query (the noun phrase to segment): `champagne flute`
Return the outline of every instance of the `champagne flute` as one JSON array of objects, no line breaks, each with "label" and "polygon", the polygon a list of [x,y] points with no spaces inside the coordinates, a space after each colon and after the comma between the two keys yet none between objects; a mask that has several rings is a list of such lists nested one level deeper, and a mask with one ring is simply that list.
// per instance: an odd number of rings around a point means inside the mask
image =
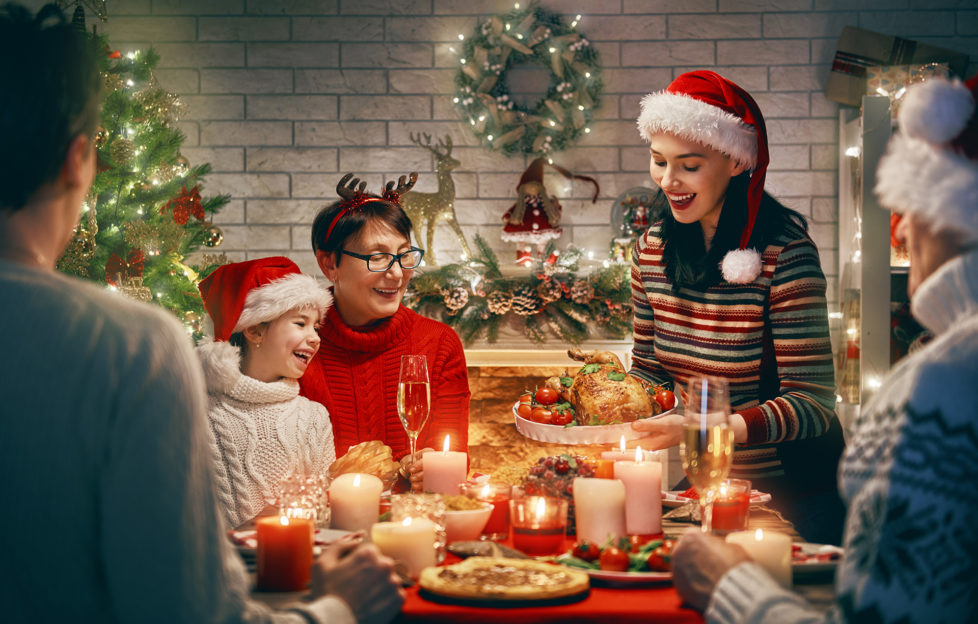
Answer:
[{"label": "champagne flute", "polygon": [[401,364],[397,398],[397,408],[400,419],[409,439],[411,457],[413,462],[416,451],[417,439],[428,419],[430,408],[430,392],[426,356],[422,355],[404,355],[401,359]]},{"label": "champagne flute", "polygon": [[719,488],[730,472],[733,459],[734,433],[729,421],[730,408],[727,380],[722,378],[704,376],[691,378],[689,382],[683,419],[683,435],[680,447],[683,468],[690,482],[697,489],[701,512],[701,530],[709,533],[712,529],[712,508]]}]

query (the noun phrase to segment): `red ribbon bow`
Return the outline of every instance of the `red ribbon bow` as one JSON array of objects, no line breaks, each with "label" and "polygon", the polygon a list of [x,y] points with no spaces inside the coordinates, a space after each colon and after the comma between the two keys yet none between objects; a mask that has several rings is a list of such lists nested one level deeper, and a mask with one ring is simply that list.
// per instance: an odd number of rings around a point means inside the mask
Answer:
[{"label": "red ribbon bow", "polygon": [[109,284],[117,287],[121,284],[116,280],[124,280],[128,278],[141,278],[143,274],[145,257],[142,251],[138,249],[134,249],[129,253],[128,258],[124,261],[119,255],[112,253],[106,263],[105,270],[105,281]]},{"label": "red ribbon bow", "polygon": [[171,200],[160,209],[160,213],[164,214],[167,210],[172,208],[173,217],[175,222],[181,225],[185,225],[192,213],[199,220],[203,221],[205,217],[198,186],[194,186],[189,192],[184,185],[180,194],[175,198]]}]

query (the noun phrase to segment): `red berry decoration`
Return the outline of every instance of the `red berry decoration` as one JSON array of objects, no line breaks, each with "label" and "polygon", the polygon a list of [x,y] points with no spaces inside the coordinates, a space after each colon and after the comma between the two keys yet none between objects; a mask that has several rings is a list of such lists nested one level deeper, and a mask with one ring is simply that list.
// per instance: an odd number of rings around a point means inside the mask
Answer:
[{"label": "red berry decoration", "polygon": [[569,463],[565,459],[561,458],[556,461],[554,465],[555,469],[558,474],[566,474],[569,469]]}]

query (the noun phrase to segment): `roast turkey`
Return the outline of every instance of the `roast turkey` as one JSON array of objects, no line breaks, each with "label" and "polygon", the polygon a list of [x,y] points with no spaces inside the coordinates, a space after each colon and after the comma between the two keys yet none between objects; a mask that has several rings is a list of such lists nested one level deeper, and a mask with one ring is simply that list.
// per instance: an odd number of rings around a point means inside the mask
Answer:
[{"label": "roast turkey", "polygon": [[584,351],[575,348],[567,351],[572,359],[583,362],[584,366],[570,377],[569,385],[558,377],[548,378],[546,385],[558,391],[564,399],[570,402],[574,408],[577,422],[582,425],[605,425],[629,422],[661,413],[662,409],[650,394],[651,386],[626,372],[620,360],[614,353],[607,351]]}]

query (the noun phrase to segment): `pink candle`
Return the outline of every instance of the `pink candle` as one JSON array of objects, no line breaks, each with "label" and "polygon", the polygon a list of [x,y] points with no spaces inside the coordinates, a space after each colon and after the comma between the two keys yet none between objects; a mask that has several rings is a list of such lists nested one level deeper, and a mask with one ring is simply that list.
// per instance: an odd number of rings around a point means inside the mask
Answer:
[{"label": "pink candle", "polygon": [[459,485],[465,482],[467,474],[467,454],[462,452],[450,451],[450,438],[447,434],[442,452],[432,451],[425,453],[422,457],[423,479],[423,488],[425,492],[448,494],[459,494]]},{"label": "pink candle", "polygon": [[627,450],[624,435],[622,435],[620,439],[619,450],[615,451],[604,451],[600,454],[602,459],[614,461],[629,460],[633,459],[633,453]]},{"label": "pink candle", "polygon": [[626,532],[631,535],[651,535],[661,533],[661,478],[662,468],[659,462],[645,461],[641,446],[634,452],[634,461],[617,461],[614,465],[614,476],[625,485],[625,518]]}]

